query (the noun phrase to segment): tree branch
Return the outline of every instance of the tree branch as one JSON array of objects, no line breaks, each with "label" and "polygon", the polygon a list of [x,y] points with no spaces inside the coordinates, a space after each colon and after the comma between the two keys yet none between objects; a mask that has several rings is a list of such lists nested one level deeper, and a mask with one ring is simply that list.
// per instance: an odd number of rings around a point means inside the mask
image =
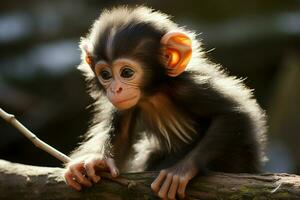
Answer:
[{"label": "tree branch", "polygon": [[[43,199],[60,200],[64,199],[75,200],[85,199],[94,200],[103,199],[107,200],[124,199],[132,200],[151,199],[157,199],[153,194],[150,187],[151,183],[157,175],[157,172],[150,172],[122,174],[119,178],[115,179],[106,173],[102,177],[101,181],[92,188],[84,189],[81,193],[71,189],[66,185],[62,176],[63,168],[40,167],[18,164],[0,160],[0,199],[17,199],[32,200]],[[197,199],[208,200],[217,199],[296,199],[300,199],[300,176],[285,174],[264,174],[260,175],[244,174],[235,174],[213,173],[207,176],[195,178],[188,187],[187,193],[190,200]]]},{"label": "tree branch", "polygon": [[[65,184],[63,177],[63,168],[42,167],[25,165],[0,160],[0,199],[50,199],[54,200],[67,199],[108,199],[128,199],[132,200],[147,199],[157,199],[151,191],[150,185],[157,175],[157,172],[150,172],[123,174],[118,178],[112,178],[109,173],[99,173],[103,180],[93,187],[80,192],[72,190]],[[187,191],[189,199],[270,199],[300,199],[300,176],[284,174],[263,174],[261,175],[213,173],[208,176],[195,178],[190,184]],[[39,148],[49,153],[60,160],[65,163],[70,161],[70,158],[42,141],[38,138],[18,121],[15,116],[7,113],[0,108],[0,116],[17,129]]]}]

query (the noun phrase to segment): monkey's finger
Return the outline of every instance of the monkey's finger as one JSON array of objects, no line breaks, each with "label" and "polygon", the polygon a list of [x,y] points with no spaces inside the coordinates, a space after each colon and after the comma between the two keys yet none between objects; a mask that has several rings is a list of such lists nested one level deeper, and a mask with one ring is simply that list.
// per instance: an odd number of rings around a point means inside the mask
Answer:
[{"label": "monkey's finger", "polygon": [[167,174],[167,171],[165,170],[161,170],[157,178],[153,181],[151,185],[151,189],[152,189],[154,193],[158,193],[159,190],[163,180],[164,180]]},{"label": "monkey's finger", "polygon": [[175,199],[176,193],[177,193],[177,189],[179,184],[179,177],[178,175],[174,175],[172,181],[170,188],[168,192],[168,198],[171,199]]},{"label": "monkey's finger", "polygon": [[102,170],[107,170],[108,166],[107,165],[106,160],[101,159],[97,159],[93,161],[94,167],[95,169]]},{"label": "monkey's finger", "polygon": [[73,176],[71,172],[69,171],[65,173],[64,176],[65,180],[67,184],[67,185],[76,190],[80,191],[81,189],[81,185],[75,181]]},{"label": "monkey's finger", "polygon": [[88,187],[92,186],[92,183],[80,172],[81,170],[80,171],[75,167],[70,167],[70,169],[77,182],[87,187]]},{"label": "monkey's finger", "polygon": [[96,175],[94,167],[95,167],[94,162],[89,162],[91,163],[87,163],[85,166],[85,170],[88,177],[95,183],[99,182],[100,178],[100,177]]},{"label": "monkey's finger", "polygon": [[189,181],[187,178],[182,178],[182,176],[179,180],[179,186],[177,192],[178,195],[180,199],[184,199],[185,197],[185,193],[186,187]]},{"label": "monkey's finger", "polygon": [[108,161],[106,162],[111,174],[113,177],[117,177],[119,175],[119,171],[115,164],[115,161],[113,159],[109,158],[105,161]]},{"label": "monkey's finger", "polygon": [[158,193],[158,196],[161,198],[166,198],[167,196],[167,194],[169,190],[170,186],[172,182],[173,176],[172,174],[168,174],[163,184]]}]

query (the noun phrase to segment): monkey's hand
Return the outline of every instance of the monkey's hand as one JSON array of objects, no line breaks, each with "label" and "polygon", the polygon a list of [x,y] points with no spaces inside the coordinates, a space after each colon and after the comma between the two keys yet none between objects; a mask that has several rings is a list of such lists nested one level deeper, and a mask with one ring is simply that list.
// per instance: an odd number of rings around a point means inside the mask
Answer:
[{"label": "monkey's hand", "polygon": [[93,159],[81,160],[76,160],[69,163],[66,168],[64,175],[67,185],[74,189],[78,191],[82,189],[82,186],[86,187],[90,187],[95,183],[100,182],[98,181],[102,178],[95,173],[98,171],[110,171],[110,172],[113,177],[117,177],[119,175],[119,171],[115,165],[115,161],[111,158],[104,159],[92,158]]},{"label": "monkey's hand", "polygon": [[198,172],[198,170],[196,166],[189,161],[184,161],[186,162],[180,162],[173,166],[173,167],[162,170],[160,172],[158,176],[151,185],[151,187],[155,194],[159,197],[163,199],[175,199],[176,195],[177,194],[180,199],[184,199],[185,197],[185,193],[186,187],[188,183]]}]

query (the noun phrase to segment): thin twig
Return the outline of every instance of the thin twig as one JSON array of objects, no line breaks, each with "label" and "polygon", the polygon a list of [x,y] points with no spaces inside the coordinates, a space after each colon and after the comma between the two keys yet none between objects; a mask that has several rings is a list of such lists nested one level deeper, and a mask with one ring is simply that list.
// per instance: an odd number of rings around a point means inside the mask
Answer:
[{"label": "thin twig", "polygon": [[17,120],[14,115],[10,114],[6,112],[2,109],[0,107],[0,117],[1,117],[10,124],[18,130],[26,137],[37,147],[47,152],[64,163],[67,163],[71,161],[71,158],[70,158],[64,154],[57,150],[41,140],[34,134],[30,131]]}]

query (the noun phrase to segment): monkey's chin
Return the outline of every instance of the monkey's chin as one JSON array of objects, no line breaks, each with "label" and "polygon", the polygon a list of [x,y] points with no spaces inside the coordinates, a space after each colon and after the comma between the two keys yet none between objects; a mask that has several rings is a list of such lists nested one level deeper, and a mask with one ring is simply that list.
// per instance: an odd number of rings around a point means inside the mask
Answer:
[{"label": "monkey's chin", "polygon": [[139,98],[137,97],[139,96],[137,96],[127,99],[114,102],[113,103],[113,104],[116,108],[120,110],[124,110],[129,109],[133,107],[137,104]]}]

